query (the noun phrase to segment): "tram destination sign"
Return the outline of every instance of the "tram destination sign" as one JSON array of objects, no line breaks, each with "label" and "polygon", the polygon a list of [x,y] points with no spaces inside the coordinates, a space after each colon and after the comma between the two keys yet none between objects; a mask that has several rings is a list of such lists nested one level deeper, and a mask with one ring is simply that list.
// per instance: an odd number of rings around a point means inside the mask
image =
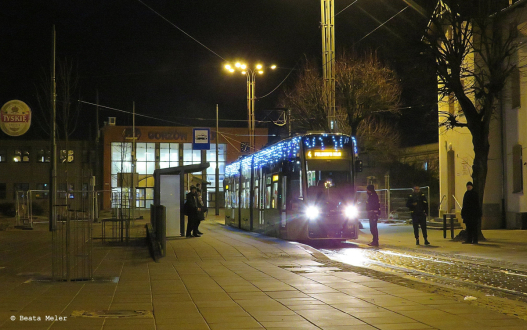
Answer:
[{"label": "tram destination sign", "polygon": [[342,159],[345,157],[345,153],[341,150],[309,150],[307,153],[307,158],[310,159]]}]

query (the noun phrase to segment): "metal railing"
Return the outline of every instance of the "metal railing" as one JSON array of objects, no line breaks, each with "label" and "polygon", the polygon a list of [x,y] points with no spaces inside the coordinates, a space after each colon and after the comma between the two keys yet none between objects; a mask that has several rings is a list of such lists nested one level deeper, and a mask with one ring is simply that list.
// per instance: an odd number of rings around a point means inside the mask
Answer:
[{"label": "metal railing", "polygon": [[[413,190],[413,188],[391,188],[389,189],[380,189],[376,190],[381,204],[381,213],[380,217],[390,219],[398,219],[402,220],[411,219],[411,211],[406,206],[408,196]],[[367,213],[365,207],[367,199],[367,195],[366,191],[357,191],[357,200],[359,208],[359,218],[367,218]],[[427,194],[428,206],[428,216],[430,217],[430,186],[424,186],[419,189]]]}]

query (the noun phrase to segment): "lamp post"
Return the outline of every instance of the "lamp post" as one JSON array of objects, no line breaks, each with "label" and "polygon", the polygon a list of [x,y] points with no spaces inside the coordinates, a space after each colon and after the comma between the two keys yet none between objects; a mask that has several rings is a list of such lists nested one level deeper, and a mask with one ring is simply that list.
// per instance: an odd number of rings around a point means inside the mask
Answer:
[{"label": "lamp post", "polygon": [[[264,66],[261,64],[256,64],[253,69],[248,65],[237,61],[234,65],[228,63],[223,67],[230,73],[239,72],[247,77],[247,99],[248,121],[249,149],[250,153],[251,152],[255,151],[255,116],[254,105],[256,97],[255,96],[255,85],[256,75],[260,75],[264,74]],[[272,70],[276,69],[276,65],[272,65],[268,67]]]}]

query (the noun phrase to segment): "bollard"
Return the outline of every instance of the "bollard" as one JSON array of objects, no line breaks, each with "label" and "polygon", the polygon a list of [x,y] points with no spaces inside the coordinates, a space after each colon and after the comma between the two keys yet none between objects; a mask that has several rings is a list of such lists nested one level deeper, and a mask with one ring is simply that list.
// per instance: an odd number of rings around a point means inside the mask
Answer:
[{"label": "bollard", "polygon": [[450,218],[450,223],[451,239],[455,238],[454,237],[454,224],[455,214],[444,214],[443,217],[443,238],[446,238],[447,226],[447,216],[451,217]]},{"label": "bollard", "polygon": [[448,214],[443,214],[443,237],[445,240],[446,236],[446,229],[447,231],[446,227],[447,219],[446,221],[447,215]]},{"label": "bollard", "polygon": [[450,221],[451,235],[451,239],[454,239],[454,224],[455,214],[451,214],[450,217]]}]

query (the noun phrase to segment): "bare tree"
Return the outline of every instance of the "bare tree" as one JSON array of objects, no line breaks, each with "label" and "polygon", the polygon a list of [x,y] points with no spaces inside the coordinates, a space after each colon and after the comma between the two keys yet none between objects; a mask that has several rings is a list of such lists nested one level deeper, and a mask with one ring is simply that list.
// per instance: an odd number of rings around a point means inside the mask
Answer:
[{"label": "bare tree", "polygon": [[[381,159],[392,160],[396,153],[400,138],[394,127],[383,119],[387,113],[396,113],[401,89],[394,73],[380,62],[374,53],[369,53],[362,57],[349,53],[343,53],[336,62],[336,96],[338,125],[341,132],[358,137],[361,150],[365,150],[371,153],[378,153]],[[325,92],[320,71],[312,62],[306,60],[293,88],[285,91],[281,106],[291,109],[291,114],[296,131],[315,130],[329,131],[325,101]]]},{"label": "bare tree", "polygon": [[281,101],[282,105],[292,110],[291,116],[295,124],[295,128],[302,131],[309,130],[316,130],[329,131],[326,108],[325,110],[325,92],[319,68],[310,61],[305,59],[303,67],[299,75],[293,88],[285,91],[284,96]]},{"label": "bare tree", "polygon": [[436,68],[439,84],[439,94],[445,98],[456,98],[464,116],[459,116],[453,113],[439,113],[444,120],[440,125],[450,129],[461,127],[467,127],[471,134],[474,151],[473,171],[472,176],[475,190],[479,193],[480,206],[483,202],[487,173],[487,165],[489,150],[489,128],[497,103],[501,99],[501,95],[507,79],[516,65],[511,63],[511,57],[517,48],[514,37],[517,24],[509,24],[504,21],[504,15],[501,10],[508,5],[508,1],[484,0],[441,0],[431,16],[428,27],[423,39],[437,64]]},{"label": "bare tree", "polygon": [[[58,61],[57,84],[57,115],[58,139],[64,139],[66,142],[70,136],[74,133],[77,127],[80,110],[80,103],[76,101],[79,97],[79,79],[76,73],[75,67],[72,61],[65,59]],[[42,74],[42,83],[37,86],[37,99],[40,109],[42,109],[42,117],[40,121],[44,126],[44,130],[50,133],[51,129],[50,114],[52,110],[50,102],[51,96],[51,80],[48,73]]]},{"label": "bare tree", "polygon": [[352,135],[357,135],[357,130],[362,121],[369,117],[375,116],[382,112],[399,112],[396,109],[399,102],[401,91],[400,85],[394,71],[382,64],[374,52],[367,53],[362,57],[352,53],[343,52],[336,60],[335,72],[337,103],[340,113],[346,116],[339,118],[339,125],[346,121],[350,127]]}]

